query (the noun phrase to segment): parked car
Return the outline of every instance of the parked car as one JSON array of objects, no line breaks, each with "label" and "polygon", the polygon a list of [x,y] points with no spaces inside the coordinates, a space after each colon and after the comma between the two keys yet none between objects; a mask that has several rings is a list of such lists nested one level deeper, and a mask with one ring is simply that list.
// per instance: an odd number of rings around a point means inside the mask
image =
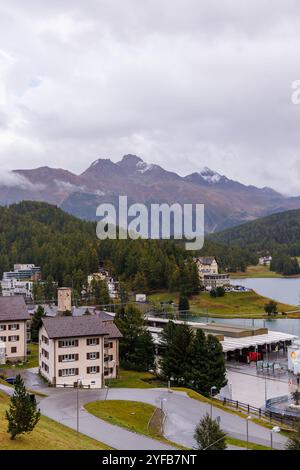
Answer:
[{"label": "parked car", "polygon": [[5,379],[5,383],[6,382],[9,384],[14,385],[16,382],[16,377],[9,377]]}]

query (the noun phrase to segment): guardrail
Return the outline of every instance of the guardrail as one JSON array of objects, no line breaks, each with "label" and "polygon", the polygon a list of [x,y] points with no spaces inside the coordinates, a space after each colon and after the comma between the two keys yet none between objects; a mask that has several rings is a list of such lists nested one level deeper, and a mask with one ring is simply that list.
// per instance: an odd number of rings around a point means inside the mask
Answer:
[{"label": "guardrail", "polygon": [[218,402],[225,406],[228,405],[232,405],[235,409],[243,411],[249,414],[251,413],[256,414],[260,418],[264,417],[269,419],[278,421],[282,424],[286,424],[292,426],[296,420],[300,418],[299,413],[297,417],[296,412],[287,412],[285,411],[281,412],[276,408],[272,406],[268,406],[268,402],[265,408],[260,408],[241,402],[237,400],[233,400],[229,398],[220,396],[219,398],[213,398],[213,400]]}]

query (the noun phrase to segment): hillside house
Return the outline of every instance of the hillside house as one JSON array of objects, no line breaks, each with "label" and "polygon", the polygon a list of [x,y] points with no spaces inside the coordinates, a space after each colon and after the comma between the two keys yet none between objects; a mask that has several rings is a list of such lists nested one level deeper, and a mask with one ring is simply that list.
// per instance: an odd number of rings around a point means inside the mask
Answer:
[{"label": "hillside house", "polygon": [[27,336],[28,334],[27,329],[30,318],[23,296],[14,296],[10,297],[0,297],[0,342],[4,343],[5,351],[5,362],[16,363],[25,361],[27,357]]}]

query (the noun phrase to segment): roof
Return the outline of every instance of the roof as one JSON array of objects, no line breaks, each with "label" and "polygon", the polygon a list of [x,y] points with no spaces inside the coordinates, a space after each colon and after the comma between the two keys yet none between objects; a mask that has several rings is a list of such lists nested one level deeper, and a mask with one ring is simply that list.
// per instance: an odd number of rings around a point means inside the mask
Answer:
[{"label": "roof", "polygon": [[113,312],[109,312],[96,310],[95,313],[96,316],[103,321],[107,322],[108,321],[113,322],[115,314]]},{"label": "roof", "polygon": [[96,316],[91,316],[87,315],[78,317],[66,316],[52,318],[50,317],[44,317],[42,321],[48,335],[52,339],[74,337],[97,336],[107,335],[110,338],[118,338],[122,336],[116,325],[112,323],[107,323],[102,321]]},{"label": "roof", "polygon": [[199,263],[206,265],[211,265],[215,260],[216,262],[215,257],[198,257],[197,260],[197,262],[201,262]]},{"label": "roof", "polygon": [[274,331],[270,331],[266,334],[257,335],[245,337],[242,338],[224,337],[224,341],[221,341],[222,346],[224,352],[247,348],[251,346],[253,347],[266,344],[273,344],[282,341],[292,341],[298,338],[297,336],[285,333]]},{"label": "roof", "polygon": [[0,321],[30,320],[30,316],[26,306],[25,301],[23,296],[9,296],[7,297],[0,297]]}]

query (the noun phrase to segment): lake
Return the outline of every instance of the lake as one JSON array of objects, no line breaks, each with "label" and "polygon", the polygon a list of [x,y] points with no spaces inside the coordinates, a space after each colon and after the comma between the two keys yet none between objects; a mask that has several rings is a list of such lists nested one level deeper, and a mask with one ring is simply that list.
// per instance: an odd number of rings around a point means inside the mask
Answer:
[{"label": "lake", "polygon": [[234,285],[241,285],[254,290],[259,294],[273,299],[279,302],[286,303],[291,305],[300,306],[300,278],[290,278],[292,279],[284,278],[243,278],[241,279],[234,279],[230,282]]},{"label": "lake", "polygon": [[[234,285],[241,285],[254,290],[260,295],[271,298],[279,302],[287,303],[291,305],[300,306],[300,278],[294,278],[290,279],[284,278],[244,278],[240,279],[235,279],[230,282]],[[226,318],[198,317],[197,320],[193,317],[194,321],[204,321],[237,325],[245,326],[266,327],[270,330],[283,332],[296,335],[300,337],[300,319],[290,319],[284,318],[263,320],[257,319],[230,319]]]}]

